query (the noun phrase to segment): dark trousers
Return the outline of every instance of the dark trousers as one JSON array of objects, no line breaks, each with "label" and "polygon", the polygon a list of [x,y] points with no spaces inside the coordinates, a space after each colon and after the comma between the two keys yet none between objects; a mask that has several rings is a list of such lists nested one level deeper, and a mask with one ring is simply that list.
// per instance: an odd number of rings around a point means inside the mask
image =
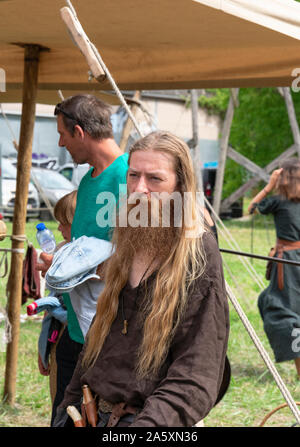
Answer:
[{"label": "dark trousers", "polygon": [[82,349],[83,345],[72,340],[69,335],[68,328],[66,327],[60,339],[56,348],[57,375],[57,379],[56,381],[57,385],[56,394],[53,404],[51,420],[51,426],[53,426],[53,422],[56,414],[56,410],[59,405],[63,399],[65,390],[71,379],[77,363],[78,357]]}]

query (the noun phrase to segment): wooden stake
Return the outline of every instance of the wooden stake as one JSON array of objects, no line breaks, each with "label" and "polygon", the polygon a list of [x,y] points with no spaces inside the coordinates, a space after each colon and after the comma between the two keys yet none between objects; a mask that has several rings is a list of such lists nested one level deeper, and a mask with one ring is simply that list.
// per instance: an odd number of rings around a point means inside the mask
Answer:
[{"label": "wooden stake", "polygon": [[239,89],[235,89],[235,91],[231,94],[223,126],[221,139],[220,146],[220,150],[216,180],[214,191],[213,207],[216,213],[219,214],[220,210],[221,201],[223,184],[225,168],[227,156],[227,151],[231,127],[234,114],[234,103],[238,101],[238,95]]},{"label": "wooden stake", "polygon": [[198,115],[198,95],[197,90],[193,89],[191,91],[191,100],[192,120],[192,124],[193,142],[193,146],[194,150],[197,146],[199,141],[199,136]]},{"label": "wooden stake", "polygon": [[300,133],[297,119],[294,106],[293,101],[289,87],[284,87],[283,89],[283,93],[286,105],[288,115],[291,128],[293,135],[294,141],[297,147],[297,152],[299,159],[300,157]]},{"label": "wooden stake", "polygon": [[[127,120],[124,126],[122,136],[120,142],[120,149],[124,152],[125,152],[130,133],[133,127],[133,123],[131,117],[128,116]],[[141,96],[141,95],[140,91],[136,91],[133,97],[134,100],[136,101],[140,100]],[[138,105],[134,104],[131,107],[131,111],[133,115],[134,116],[135,116],[138,109]]]},{"label": "wooden stake", "polygon": [[95,55],[91,47],[90,42],[81,25],[76,15],[74,8],[72,10],[68,7],[64,7],[60,9],[61,16],[67,27],[75,43],[85,57],[94,78],[100,82],[104,80],[106,76],[102,68],[99,64]]},{"label": "wooden stake", "polygon": [[[257,176],[253,177],[235,191],[221,203],[221,211],[227,211],[233,203],[239,199],[239,198],[244,196],[246,192],[252,188],[261,180],[261,176],[255,175]],[[293,156],[297,150],[297,146],[294,144],[269,163],[264,169],[267,174],[269,174],[280,165],[281,162]]]},{"label": "wooden stake", "polygon": [[199,133],[198,110],[198,92],[194,88],[191,92],[191,98],[192,120],[192,130],[193,136],[192,138],[193,142],[194,156],[194,166],[197,182],[198,191],[203,191],[203,184],[201,164],[201,160],[199,144]]},{"label": "wooden stake", "polygon": [[[40,45],[24,45],[25,49],[24,66],[23,99],[22,113],[17,168],[17,178],[13,225],[13,235],[18,236],[25,235],[27,205],[32,155],[32,144],[35,114],[38,74],[38,70]],[[12,249],[17,251],[12,251],[11,262],[11,268],[8,281],[8,308],[7,312],[9,321],[11,325],[11,341],[7,346],[6,359],[5,382],[3,399],[12,406],[15,402],[18,350],[20,326],[20,314],[22,294],[22,278],[24,241],[12,239]]]},{"label": "wooden stake", "polygon": [[271,175],[267,174],[265,170],[257,165],[246,157],[236,151],[229,145],[227,151],[227,156],[233,160],[237,163],[244,167],[249,171],[257,175],[263,180],[267,183],[268,183],[270,176]]},{"label": "wooden stake", "polygon": [[[279,156],[271,162],[263,169],[258,167],[252,162],[245,157],[235,151],[231,148],[228,148],[227,155],[238,163],[242,165],[252,172],[257,174],[241,186],[222,202],[221,207],[221,211],[227,211],[230,206],[237,200],[245,194],[248,190],[252,188],[262,179],[268,181],[267,175],[268,177],[272,170],[278,167],[280,162],[293,156],[296,151],[300,159],[300,134],[299,127],[291,94],[289,87],[277,88],[277,89],[280,95],[284,97],[290,124],[294,140],[294,144]],[[264,172],[266,176],[264,179]]]}]

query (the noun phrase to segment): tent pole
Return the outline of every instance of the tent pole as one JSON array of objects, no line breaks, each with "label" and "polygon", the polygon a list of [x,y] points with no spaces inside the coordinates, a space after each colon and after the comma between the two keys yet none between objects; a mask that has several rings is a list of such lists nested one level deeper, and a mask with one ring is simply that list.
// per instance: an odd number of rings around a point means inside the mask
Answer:
[{"label": "tent pole", "polygon": [[15,402],[18,350],[20,327],[20,317],[22,293],[22,279],[24,248],[24,237],[21,237],[25,234],[28,191],[28,187],[30,179],[30,175],[32,154],[32,144],[35,116],[40,45],[24,45],[24,69],[22,113],[17,168],[17,177],[16,192],[13,223],[12,251],[10,272],[7,287],[8,304],[7,305],[7,314],[11,327],[11,341],[7,344],[6,359],[5,382],[4,387],[3,400],[13,406]]},{"label": "tent pole", "polygon": [[192,138],[194,153],[194,166],[197,182],[198,191],[203,192],[203,181],[202,176],[201,161],[199,143],[199,131],[198,108],[198,91],[195,89],[191,89],[191,99],[192,121],[192,132],[193,136]]},{"label": "tent pole", "polygon": [[294,141],[297,147],[297,152],[299,159],[300,157],[300,133],[297,119],[293,101],[290,89],[289,87],[285,87],[281,90],[283,90],[283,94],[285,101],[290,124],[293,135]]},{"label": "tent pole", "polygon": [[191,100],[192,120],[193,145],[194,150],[197,146],[199,142],[199,136],[198,115],[198,93],[196,89],[192,89],[191,92]]},{"label": "tent pole", "polygon": [[[124,152],[125,152],[128,141],[130,134],[131,131],[133,127],[133,124],[130,116],[129,115],[124,126],[120,142],[120,149]],[[138,109],[138,105],[134,103],[131,107],[131,112],[135,117]],[[137,90],[134,94],[133,99],[137,101],[139,101],[141,97],[141,92]]]},{"label": "tent pole", "polygon": [[233,120],[235,104],[238,104],[238,97],[239,89],[234,89],[231,93],[228,106],[226,113],[225,119],[223,124],[222,133],[220,144],[220,151],[217,170],[215,187],[214,192],[213,207],[215,212],[219,215],[221,204],[222,192],[224,176],[227,155],[227,151],[230,133],[232,122]]}]

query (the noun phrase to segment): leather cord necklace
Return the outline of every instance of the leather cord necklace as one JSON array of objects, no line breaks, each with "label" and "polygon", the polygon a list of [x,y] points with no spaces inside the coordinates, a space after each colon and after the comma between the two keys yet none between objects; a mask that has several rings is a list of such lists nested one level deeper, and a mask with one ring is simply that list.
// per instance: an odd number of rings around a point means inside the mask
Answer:
[{"label": "leather cord necklace", "polygon": [[[126,317],[124,309],[124,295],[122,292],[121,303],[121,309],[123,321],[123,328],[121,332],[124,335],[126,335],[128,331],[128,320]],[[135,307],[137,297],[138,297],[140,291],[140,287],[142,282],[149,270],[153,263],[155,258],[153,258],[153,259],[149,265],[148,266],[140,280],[138,285],[137,288],[136,296],[134,301],[134,305]]]}]

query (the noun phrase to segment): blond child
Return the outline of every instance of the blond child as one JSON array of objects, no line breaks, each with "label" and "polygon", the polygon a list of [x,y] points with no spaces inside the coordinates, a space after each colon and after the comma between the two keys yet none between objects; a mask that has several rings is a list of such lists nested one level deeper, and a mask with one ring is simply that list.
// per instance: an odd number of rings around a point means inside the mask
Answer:
[{"label": "blond child", "polygon": [[[58,222],[58,229],[61,233],[64,239],[61,243],[56,246],[56,251],[65,244],[71,241],[71,227],[76,207],[77,191],[75,190],[61,198],[56,204],[54,208],[54,214],[55,218]],[[66,325],[62,324],[59,335],[52,347],[49,356],[49,363],[47,367],[44,366],[40,353],[38,356],[38,364],[40,373],[45,376],[49,375],[50,389],[51,400],[53,405],[56,393],[57,366],[56,357],[56,349],[57,343]],[[53,257],[44,253],[43,253],[40,259],[44,260]]]}]

